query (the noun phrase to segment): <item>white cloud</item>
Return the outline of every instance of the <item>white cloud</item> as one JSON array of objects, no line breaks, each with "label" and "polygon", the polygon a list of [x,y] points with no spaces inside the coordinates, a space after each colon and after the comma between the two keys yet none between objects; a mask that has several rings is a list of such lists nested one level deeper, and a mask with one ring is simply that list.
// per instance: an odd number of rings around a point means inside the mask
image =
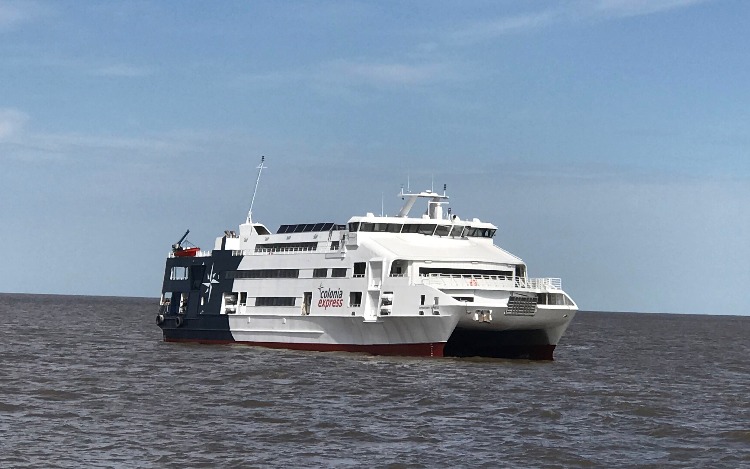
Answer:
[{"label": "white cloud", "polygon": [[272,88],[280,86],[308,85],[320,90],[336,87],[338,93],[345,93],[345,89],[359,86],[382,87],[411,87],[422,86],[457,78],[454,68],[447,63],[432,62],[428,63],[410,63],[406,61],[382,60],[337,60],[324,63],[311,68],[240,75],[229,83],[235,86],[242,87],[268,87]]},{"label": "white cloud", "polygon": [[5,158],[30,162],[39,161],[66,161],[116,157],[135,160],[147,160],[153,158],[168,158],[209,151],[207,142],[212,140],[211,136],[202,135],[198,132],[164,134],[129,137],[114,135],[99,135],[70,132],[66,133],[52,133],[38,132],[28,128],[29,115],[13,109],[0,109],[0,161]]},{"label": "white cloud", "polygon": [[437,63],[430,63],[414,64],[399,62],[336,61],[325,66],[322,79],[337,82],[345,82],[351,84],[361,84],[377,86],[412,86],[429,84],[451,78],[452,74],[449,67],[445,64]]},{"label": "white cloud", "polygon": [[11,29],[23,23],[43,15],[49,10],[37,2],[31,1],[16,1],[0,0],[0,31]]},{"label": "white cloud", "polygon": [[709,0],[598,0],[588,6],[595,15],[600,15],[608,17],[626,17],[646,15],[676,9],[683,8],[708,1]]},{"label": "white cloud", "polygon": [[4,109],[0,108],[0,142],[6,141],[19,133],[29,119],[28,115],[22,112],[12,109]]},{"label": "white cloud", "polygon": [[467,25],[450,33],[447,38],[448,42],[463,45],[496,39],[505,35],[523,33],[535,30],[555,24],[566,22],[573,23],[583,21],[591,21],[649,15],[687,7],[714,0],[581,0],[577,2],[561,3],[559,7],[518,15],[501,17],[489,20],[483,19]]},{"label": "white cloud", "polygon": [[503,17],[492,20],[485,20],[477,22],[450,34],[448,41],[461,44],[466,43],[474,43],[497,38],[504,35],[524,32],[546,26],[560,19],[560,12],[553,10],[546,10],[544,11],[522,15]]},{"label": "white cloud", "polygon": [[97,76],[114,77],[132,77],[136,78],[149,76],[153,74],[153,71],[147,68],[134,66],[128,64],[120,63],[93,69],[92,74]]}]

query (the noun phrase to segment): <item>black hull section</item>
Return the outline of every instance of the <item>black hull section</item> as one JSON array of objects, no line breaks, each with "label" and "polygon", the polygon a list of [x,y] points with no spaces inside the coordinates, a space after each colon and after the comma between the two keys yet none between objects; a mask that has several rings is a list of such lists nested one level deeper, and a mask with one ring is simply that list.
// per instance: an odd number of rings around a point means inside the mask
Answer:
[{"label": "black hull section", "polygon": [[481,357],[542,360],[553,360],[554,345],[550,344],[546,333],[542,330],[517,330],[497,331],[475,330],[456,328],[449,339],[444,349],[444,356],[463,357]]},{"label": "black hull section", "polygon": [[205,315],[198,318],[188,318],[180,316],[168,316],[164,319],[164,323],[160,326],[163,331],[163,337],[166,342],[172,342],[226,343],[234,342],[230,329],[227,315]]}]

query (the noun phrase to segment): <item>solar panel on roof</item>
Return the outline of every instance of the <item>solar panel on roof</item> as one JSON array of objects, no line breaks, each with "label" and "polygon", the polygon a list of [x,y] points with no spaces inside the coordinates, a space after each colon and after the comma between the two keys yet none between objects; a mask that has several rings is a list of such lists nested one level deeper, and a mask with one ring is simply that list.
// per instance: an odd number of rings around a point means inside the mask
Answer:
[{"label": "solar panel on roof", "polygon": [[282,224],[277,231],[277,234],[310,232],[317,232],[335,230],[342,230],[346,229],[346,225],[338,224],[330,222],[318,222],[320,223],[308,224]]}]

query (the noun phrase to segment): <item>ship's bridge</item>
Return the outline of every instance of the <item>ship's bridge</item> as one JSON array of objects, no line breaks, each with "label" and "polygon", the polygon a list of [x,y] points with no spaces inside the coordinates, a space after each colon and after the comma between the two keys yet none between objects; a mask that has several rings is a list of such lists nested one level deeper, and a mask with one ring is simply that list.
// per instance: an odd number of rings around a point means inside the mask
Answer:
[{"label": "ship's bridge", "polygon": [[[470,221],[461,219],[455,215],[448,214],[444,218],[442,206],[448,203],[448,197],[445,193],[441,194],[429,190],[417,193],[405,193],[402,188],[399,196],[405,201],[397,216],[393,217],[382,216],[378,217],[370,213],[363,217],[352,217],[348,223],[348,229],[350,233],[361,232],[371,232],[409,234],[420,234],[430,236],[457,238],[493,238],[498,228],[490,223],[483,222],[475,218]],[[427,199],[427,210],[420,218],[409,217],[410,212],[416,202],[420,198]]]},{"label": "ship's bridge", "polygon": [[497,227],[489,223],[484,223],[477,219],[466,221],[454,216],[449,219],[434,219],[427,217],[421,218],[379,217],[369,214],[363,217],[352,217],[348,222],[348,232],[367,232],[413,234],[420,234],[430,236],[457,238],[493,238],[497,231]]}]

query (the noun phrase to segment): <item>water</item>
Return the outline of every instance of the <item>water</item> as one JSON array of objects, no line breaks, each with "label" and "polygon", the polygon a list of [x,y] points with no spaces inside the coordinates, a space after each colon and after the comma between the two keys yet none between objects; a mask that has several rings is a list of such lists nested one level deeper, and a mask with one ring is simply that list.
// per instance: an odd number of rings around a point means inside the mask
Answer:
[{"label": "water", "polygon": [[750,317],[579,313],[557,350],[555,362],[466,359],[391,358],[341,353],[299,352],[235,346],[165,344],[154,322],[157,300],[1,294],[0,358],[0,467],[462,467],[750,467],[750,373],[748,368]]}]

